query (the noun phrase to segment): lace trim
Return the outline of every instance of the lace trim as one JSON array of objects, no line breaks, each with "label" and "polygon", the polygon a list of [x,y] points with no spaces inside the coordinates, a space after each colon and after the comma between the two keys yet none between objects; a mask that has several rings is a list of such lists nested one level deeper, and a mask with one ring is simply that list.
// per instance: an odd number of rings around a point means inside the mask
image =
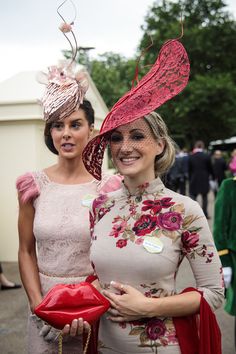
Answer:
[{"label": "lace trim", "polygon": [[39,273],[45,276],[52,278],[78,278],[85,279],[83,278],[87,275],[83,276],[82,277],[80,273],[80,275],[78,274],[69,274],[71,275],[65,274],[52,274],[44,272],[40,270]]},{"label": "lace trim", "polygon": [[51,182],[48,177],[44,171],[37,171],[33,173],[35,178],[35,179],[40,187],[40,189],[44,186],[48,185]]},{"label": "lace trim", "polygon": [[42,185],[46,185],[50,184],[63,187],[63,186],[68,187],[66,186],[75,187],[82,186],[91,184],[96,183],[98,189],[100,185],[100,182],[95,179],[92,180],[87,182],[74,184],[68,184],[58,183],[51,180],[50,179],[46,173],[42,170],[43,171],[39,171],[35,172],[35,176],[42,182]]}]

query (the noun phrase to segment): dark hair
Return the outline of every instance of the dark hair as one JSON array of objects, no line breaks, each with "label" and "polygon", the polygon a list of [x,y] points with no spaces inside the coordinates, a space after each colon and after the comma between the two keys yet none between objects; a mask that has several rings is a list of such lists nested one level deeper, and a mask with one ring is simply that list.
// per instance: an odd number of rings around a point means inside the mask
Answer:
[{"label": "dark hair", "polygon": [[203,141],[201,140],[199,140],[195,142],[194,147],[197,148],[204,149],[205,145]]},{"label": "dark hair", "polygon": [[[84,99],[82,104],[79,105],[79,109],[81,109],[84,111],[86,119],[88,122],[88,123],[90,127],[93,123],[94,125],[94,110],[89,100]],[[46,123],[44,131],[44,140],[46,145],[51,152],[58,155],[58,152],[54,146],[51,134],[51,130],[52,124],[54,122],[49,122],[47,123]]]}]

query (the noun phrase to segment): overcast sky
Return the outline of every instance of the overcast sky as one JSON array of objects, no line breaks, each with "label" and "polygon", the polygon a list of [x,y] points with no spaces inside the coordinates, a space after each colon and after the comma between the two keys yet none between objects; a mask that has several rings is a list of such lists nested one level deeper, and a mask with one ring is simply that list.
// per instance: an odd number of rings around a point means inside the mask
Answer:
[{"label": "overcast sky", "polygon": [[[20,71],[31,70],[43,70],[50,65],[57,64],[58,59],[62,58],[61,49],[69,49],[69,46],[61,32],[57,29],[61,22],[62,22],[56,12],[57,7],[63,0],[0,0],[0,43],[1,47],[0,64],[0,81],[4,80]],[[74,0],[77,10],[77,17],[75,21],[74,31],[77,37],[79,46],[91,46],[97,48],[91,51],[91,56],[108,51],[111,51],[122,54],[128,57],[133,55],[142,36],[142,32],[140,28],[149,9],[155,0]],[[69,23],[73,18],[73,12],[69,0],[60,11]],[[225,0],[229,5],[229,10],[236,17],[236,0]]]}]

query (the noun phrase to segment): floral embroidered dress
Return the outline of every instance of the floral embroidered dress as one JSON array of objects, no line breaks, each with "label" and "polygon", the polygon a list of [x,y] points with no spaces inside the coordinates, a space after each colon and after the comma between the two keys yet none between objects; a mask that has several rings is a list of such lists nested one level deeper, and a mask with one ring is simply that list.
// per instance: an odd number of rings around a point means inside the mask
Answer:
[{"label": "floral embroidered dress", "polygon": [[[41,288],[43,295],[47,293],[50,288],[59,283],[78,283],[85,280],[85,278],[93,272],[89,258],[90,239],[89,222],[89,209],[84,206],[88,203],[89,199],[96,197],[98,194],[116,189],[120,187],[120,178],[115,176],[104,176],[102,183],[95,180],[83,184],[67,185],[55,183],[49,180],[45,172],[41,171],[40,172],[28,173],[18,178],[17,183],[17,188],[20,193],[23,202],[33,198],[33,204],[35,211],[33,230],[37,245],[37,256]],[[57,343],[47,343],[39,334],[42,324],[35,315],[30,315],[28,325],[28,353],[35,354],[54,353],[58,353]],[[63,345],[63,354],[82,353],[82,344],[79,339],[70,337]]]},{"label": "floral embroidered dress", "polygon": [[[214,245],[207,221],[198,203],[185,196],[176,193],[166,188],[158,177],[149,184],[141,185],[132,196],[123,184],[121,189],[107,195],[103,195],[94,200],[91,216],[92,232],[91,260],[103,289],[110,289],[110,281],[112,280],[131,285],[136,288],[148,297],[159,297],[170,296],[176,293],[176,274],[182,261],[186,256],[189,261],[195,277],[197,288],[203,292],[205,298],[212,308],[216,309],[221,305],[224,295],[221,264]],[[99,353],[105,354],[116,353],[141,353],[176,354],[180,351],[172,318],[167,317],[143,319],[135,322],[113,323],[107,319],[106,313],[100,321],[99,336]]]}]

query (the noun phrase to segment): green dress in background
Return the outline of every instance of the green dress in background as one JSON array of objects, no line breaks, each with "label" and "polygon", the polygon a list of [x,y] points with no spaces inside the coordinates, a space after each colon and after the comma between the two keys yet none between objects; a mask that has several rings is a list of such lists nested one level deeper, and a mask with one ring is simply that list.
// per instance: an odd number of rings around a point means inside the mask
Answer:
[{"label": "green dress in background", "polygon": [[229,178],[223,181],[219,190],[217,194],[215,205],[215,215],[213,233],[216,247],[219,252],[223,267],[231,266],[233,273],[231,283],[229,287],[226,292],[226,303],[225,308],[226,312],[231,315],[236,316],[236,177],[232,178]]}]

